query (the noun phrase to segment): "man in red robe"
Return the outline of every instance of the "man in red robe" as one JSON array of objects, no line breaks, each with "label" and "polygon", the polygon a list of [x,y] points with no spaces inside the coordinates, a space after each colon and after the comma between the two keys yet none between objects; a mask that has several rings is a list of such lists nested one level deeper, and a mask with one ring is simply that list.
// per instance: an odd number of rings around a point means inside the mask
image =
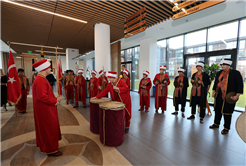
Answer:
[{"label": "man in red robe", "polygon": [[86,98],[85,83],[85,79],[82,74],[83,74],[84,70],[82,69],[78,69],[78,75],[75,79],[74,81],[75,89],[75,106],[73,108],[79,107],[78,106],[78,101],[81,101],[83,103],[84,109],[86,106]]},{"label": "man in red robe", "polygon": [[131,117],[131,100],[130,91],[128,87],[122,79],[117,79],[117,72],[112,71],[108,71],[107,76],[109,80],[111,83],[107,85],[107,87],[99,94],[91,99],[99,99],[106,95],[109,91],[110,93],[110,95],[113,101],[117,101],[122,102],[125,104],[125,134],[129,132],[129,129]]},{"label": "man in red robe", "polygon": [[147,70],[143,72],[143,77],[140,82],[139,86],[139,90],[138,92],[140,96],[140,107],[139,111],[143,111],[145,106],[145,112],[149,112],[149,110],[148,110],[150,106],[150,89],[152,86],[151,80],[149,77],[148,79],[149,71],[148,72]]},{"label": "man in red robe", "polygon": [[22,114],[25,114],[26,113],[27,101],[27,95],[29,94],[29,90],[30,91],[28,78],[25,76],[24,75],[24,69],[20,69],[22,68],[18,69],[18,76],[20,84],[21,90],[21,95],[22,95],[20,100],[17,105],[18,112]]},{"label": "man in red robe", "polygon": [[39,72],[34,82],[32,87],[33,103],[34,116],[36,136],[36,144],[38,148],[39,146],[41,153],[45,153],[49,156],[59,156],[63,153],[57,150],[59,145],[58,141],[61,140],[61,136],[58,116],[56,104],[62,100],[60,96],[56,98],[48,81],[45,77],[51,73],[50,62],[46,59],[37,62],[33,64],[33,67]]},{"label": "man in red robe", "polygon": [[68,75],[65,76],[65,80],[64,83],[65,81],[66,91],[66,101],[67,105],[69,101],[69,96],[71,100],[71,103],[75,102],[74,101],[74,87],[73,89],[74,83],[74,77],[73,72],[72,70],[68,70]]},{"label": "man in red robe", "polygon": [[90,98],[95,97],[98,93],[97,84],[97,80],[96,76],[97,72],[94,70],[91,72],[92,78],[91,77],[89,81],[89,85],[88,89],[90,92]]},{"label": "man in red robe", "polygon": [[[104,73],[102,69],[100,72],[99,70],[99,75],[101,76],[97,79],[97,83],[98,93],[102,92],[106,87],[108,83],[108,81],[105,75],[105,71]],[[108,97],[108,94],[107,94],[103,97]]]},{"label": "man in red robe", "polygon": [[168,87],[166,87],[170,84],[170,80],[168,75],[163,72],[166,70],[166,65],[162,65],[161,67],[160,65],[160,73],[156,75],[153,81],[153,84],[155,84],[155,104],[156,112],[157,114],[160,106],[162,110],[162,112],[163,114],[165,110],[166,112],[166,105],[167,99]]},{"label": "man in red robe", "polygon": [[130,91],[130,79],[128,78],[129,72],[129,71],[125,69],[123,72],[123,76],[122,80],[125,82],[129,89]]}]

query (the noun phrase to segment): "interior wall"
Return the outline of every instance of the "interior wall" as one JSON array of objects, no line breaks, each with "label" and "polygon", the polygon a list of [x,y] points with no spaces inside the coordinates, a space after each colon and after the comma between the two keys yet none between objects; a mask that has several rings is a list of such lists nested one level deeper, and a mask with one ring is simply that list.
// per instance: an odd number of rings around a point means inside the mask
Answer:
[{"label": "interior wall", "polygon": [[210,26],[233,20],[244,17],[246,17],[246,0],[227,0],[222,3],[192,14],[176,20],[171,19],[163,22],[152,27],[148,28],[143,32],[133,36],[126,39],[121,39],[122,43],[121,47],[124,49],[135,46],[140,45],[140,41],[147,38],[152,38],[157,40],[162,39],[180,34]]},{"label": "interior wall", "polygon": [[111,49],[111,69],[109,70],[116,71],[118,72],[118,75],[121,71],[121,42],[119,41],[110,45]]}]

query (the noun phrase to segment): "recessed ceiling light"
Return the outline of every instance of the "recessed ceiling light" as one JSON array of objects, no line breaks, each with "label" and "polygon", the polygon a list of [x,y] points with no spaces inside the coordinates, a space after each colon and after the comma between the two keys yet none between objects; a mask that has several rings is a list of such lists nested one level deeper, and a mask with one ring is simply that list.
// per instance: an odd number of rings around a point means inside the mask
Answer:
[{"label": "recessed ceiling light", "polygon": [[85,21],[74,18],[63,15],[56,13],[44,10],[37,8],[22,4],[18,3],[8,0],[1,0],[5,2],[6,2],[20,6],[24,7],[38,11],[53,15],[54,15],[65,18],[76,21],[84,23],[88,23]]}]

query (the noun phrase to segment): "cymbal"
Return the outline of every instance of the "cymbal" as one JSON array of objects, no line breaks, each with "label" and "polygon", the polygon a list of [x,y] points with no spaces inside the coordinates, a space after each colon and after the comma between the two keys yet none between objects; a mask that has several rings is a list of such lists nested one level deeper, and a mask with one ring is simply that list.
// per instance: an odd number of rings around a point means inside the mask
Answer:
[{"label": "cymbal", "polygon": [[232,100],[231,97],[236,95],[236,92],[230,92],[226,95],[226,99],[227,103],[232,104],[236,103],[238,101],[236,100]]}]

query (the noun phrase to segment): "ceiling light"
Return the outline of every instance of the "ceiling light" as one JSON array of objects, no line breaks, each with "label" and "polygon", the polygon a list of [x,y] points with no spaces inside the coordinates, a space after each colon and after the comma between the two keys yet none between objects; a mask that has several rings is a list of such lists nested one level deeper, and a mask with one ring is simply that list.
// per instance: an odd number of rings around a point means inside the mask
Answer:
[{"label": "ceiling light", "polygon": [[17,56],[16,58],[22,58],[18,56]]},{"label": "ceiling light", "polygon": [[59,47],[46,46],[40,45],[30,44],[22,43],[14,42],[10,42],[10,46],[11,44],[18,45],[23,45],[27,46],[40,47],[46,48],[59,49],[64,49]]},{"label": "ceiling light", "polygon": [[[43,51],[43,53],[50,53],[55,54],[57,52],[47,51]],[[63,52],[62,52],[58,52],[58,54],[67,54]],[[35,52],[41,52],[41,50],[35,50]]]},{"label": "ceiling light", "polygon": [[65,18],[76,21],[84,23],[88,23],[85,21],[81,20],[70,17],[56,13],[48,11],[33,7],[18,3],[8,0],[2,0],[2,1],[17,5],[31,9],[35,10],[49,14],[54,15]]}]

